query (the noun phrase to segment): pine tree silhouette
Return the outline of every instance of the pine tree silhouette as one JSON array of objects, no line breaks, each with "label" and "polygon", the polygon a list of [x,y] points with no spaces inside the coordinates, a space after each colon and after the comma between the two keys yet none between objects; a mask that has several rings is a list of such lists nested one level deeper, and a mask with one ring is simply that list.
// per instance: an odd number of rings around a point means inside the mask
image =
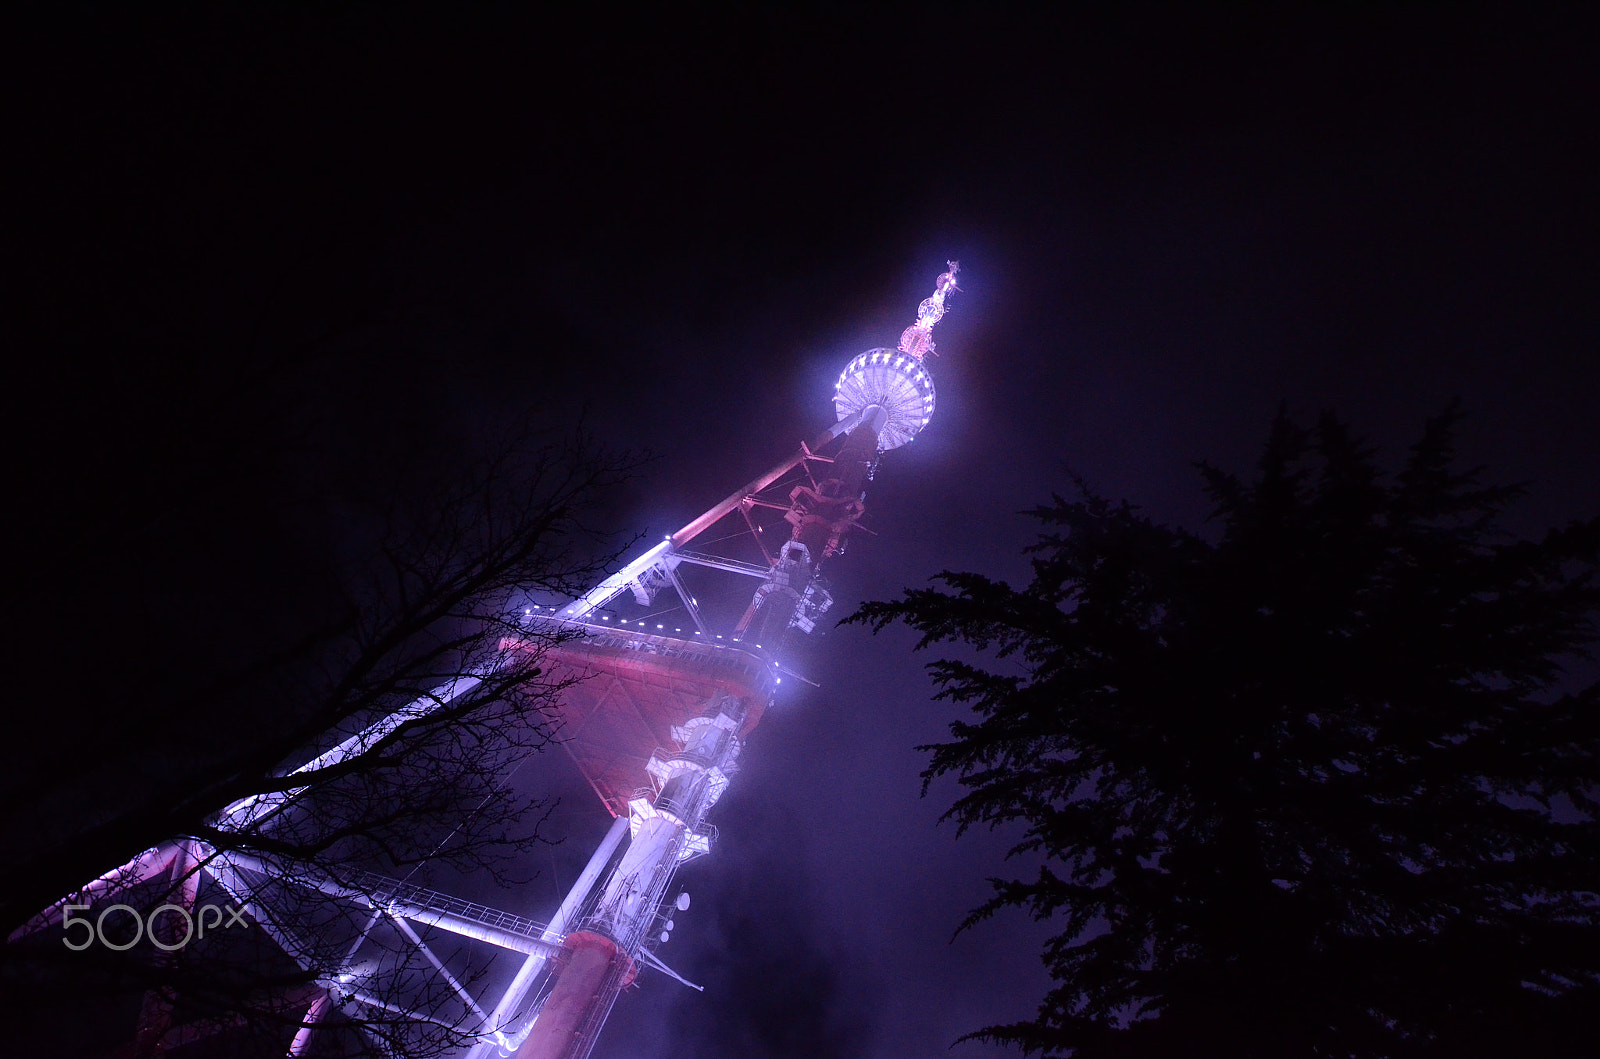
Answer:
[{"label": "pine tree silhouette", "polygon": [[1430,422],[1397,476],[1384,476],[1371,453],[1330,415],[1308,430],[1279,414],[1252,482],[1200,465],[1221,533],[1215,542],[1152,521],[1087,489],[1030,512],[1046,529],[1033,548],[1033,580],[1020,590],[974,573],[941,573],[941,586],[866,605],[849,619],[878,629],[900,622],[922,634],[918,648],[962,643],[995,662],[933,661],[938,696],[971,710],[931,752],[924,782],[950,773],[965,790],[946,815],[960,827],[1022,825],[1016,857],[1039,864],[1036,877],[993,879],[994,896],[965,920],[964,929],[1011,905],[1059,927],[1042,954],[1056,984],[1030,1022],[984,1028],[971,1036],[1053,1056],[1594,1056],[1595,1026],[1579,1012],[1600,1010],[1600,847],[1596,819],[1600,764],[1600,684],[1574,689],[1562,666],[1594,644],[1600,518],[1520,541],[1497,529],[1497,518],[1521,489],[1479,485],[1476,473],[1453,471],[1454,407]]}]

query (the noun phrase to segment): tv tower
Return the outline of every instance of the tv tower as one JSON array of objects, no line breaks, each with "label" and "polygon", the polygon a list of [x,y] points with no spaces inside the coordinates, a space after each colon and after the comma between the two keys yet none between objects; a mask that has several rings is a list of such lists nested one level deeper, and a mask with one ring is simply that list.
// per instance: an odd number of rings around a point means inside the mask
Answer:
[{"label": "tv tower", "polygon": [[[643,604],[670,585],[696,627],[687,639],[605,626],[575,645],[573,662],[631,686],[633,693],[620,713],[635,711],[670,733],[665,748],[644,745],[642,728],[630,744],[617,738],[626,726],[605,707],[606,681],[589,678],[562,709],[579,726],[568,746],[616,820],[612,834],[629,833],[628,849],[590,893],[576,887],[561,908],[587,908],[579,919],[558,915],[551,928],[565,930],[558,966],[547,974],[547,990],[515,1055],[519,1059],[584,1059],[618,994],[638,974],[641,963],[659,965],[647,943],[665,935],[657,926],[668,888],[680,863],[712,848],[706,816],[728,785],[740,751],[784,673],[782,642],[795,632],[809,633],[833,601],[821,576],[865,511],[866,488],[883,453],[910,442],[929,423],[935,407],[934,379],[923,358],[935,352],[932,334],[956,285],[959,264],[951,260],[896,349],[876,348],[853,357],[839,374],[833,394],[835,422],[813,442],[739,489],[558,612],[552,620],[593,625],[600,610],[627,591]],[[748,604],[729,633],[713,633],[678,571],[684,563],[760,579]],[[767,565],[744,564],[689,549],[698,536],[737,512],[760,548]],[[547,956],[532,955],[496,1011],[503,1018],[511,1017]],[[757,507],[781,511],[789,538],[770,551],[752,514]],[[768,491],[795,470],[806,476],[773,499]],[[670,685],[686,680],[706,685],[702,694],[686,696]],[[493,1051],[480,1044],[471,1059],[488,1059]],[[630,793],[647,775],[650,787]]]},{"label": "tv tower", "polygon": [[[570,603],[526,609],[527,641],[509,635],[499,643],[503,659],[536,649],[547,679],[572,679],[559,704],[563,744],[613,819],[611,827],[547,923],[363,871],[342,872],[338,880],[302,874],[280,879],[271,864],[183,839],[155,848],[79,892],[81,902],[132,878],[181,878],[190,904],[201,872],[234,897],[269,938],[307,969],[306,944],[279,925],[260,883],[311,890],[348,905],[365,924],[351,940],[339,939],[346,973],[323,974],[303,998],[304,1024],[288,1054],[311,1055],[315,1026],[336,1010],[381,1010],[465,1029],[464,1059],[585,1059],[620,993],[647,968],[692,986],[656,956],[690,897],[669,892],[680,864],[713,851],[717,832],[707,817],[735,776],[741,752],[785,675],[794,678],[785,644],[812,631],[833,602],[824,576],[866,510],[866,492],[883,454],[911,442],[929,423],[935,407],[932,333],[957,285],[958,263],[951,260],[894,348],[872,348],[846,362],[833,387],[834,422],[812,439]],[[417,987],[413,1005],[364,986],[361,953],[380,924],[412,949],[437,988]],[[359,753],[404,723],[443,707],[471,689],[477,678],[465,675],[339,743],[294,772],[324,769]],[[442,931],[512,956],[517,969],[486,990],[430,947],[419,929]],[[284,809],[297,793],[292,789],[245,799],[224,812],[220,826],[240,826]],[[704,535],[727,520],[736,530],[697,547]],[[140,1039],[151,1045],[160,1030],[141,1021]],[[58,907],[40,915],[39,924],[63,921]],[[746,578],[744,591],[730,591],[729,579]],[[702,606],[702,590],[719,605]],[[670,629],[662,617],[682,613]]]}]

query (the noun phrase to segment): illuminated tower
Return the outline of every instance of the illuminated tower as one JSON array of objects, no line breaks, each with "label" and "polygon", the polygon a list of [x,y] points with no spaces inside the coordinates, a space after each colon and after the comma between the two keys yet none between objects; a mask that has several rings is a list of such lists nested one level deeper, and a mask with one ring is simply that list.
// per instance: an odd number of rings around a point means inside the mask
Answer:
[{"label": "illuminated tower", "polygon": [[[785,671],[784,639],[811,630],[833,601],[821,576],[865,511],[866,488],[883,453],[910,442],[929,423],[935,407],[934,381],[923,357],[934,350],[931,331],[945,311],[945,297],[956,288],[957,262],[951,262],[896,349],[869,349],[844,366],[834,388],[835,423],[810,444],[735,492],[555,615],[554,621],[582,623],[595,632],[571,648],[570,664],[592,674],[564,706],[574,755],[621,828],[625,819],[630,843],[607,877],[580,898],[577,886],[564,907],[588,910],[551,926],[566,930],[562,953],[516,1055],[520,1059],[583,1059],[618,994],[638,974],[641,961],[658,965],[649,944],[663,935],[661,909],[678,864],[710,849],[714,834],[705,817],[727,786],[741,748]],[[732,630],[715,633],[679,570],[687,564],[760,579]],[[694,626],[687,637],[620,626],[602,611],[625,592],[646,606],[670,585]],[[690,550],[697,537],[736,512],[766,561],[764,566]],[[780,512],[789,536],[774,547],[756,511]],[[505,993],[496,1014],[508,1022],[517,1015],[520,981]],[[525,989],[548,959],[537,954],[528,960]],[[706,690],[685,696],[677,686],[684,681],[699,682]],[[493,1054],[481,1045],[472,1059]]]},{"label": "illuminated tower", "polygon": [[[264,932],[305,968],[304,945],[279,925],[256,880],[309,889],[353,907],[365,924],[350,942],[339,973],[321,976],[305,996],[307,1028],[296,1037],[289,1054],[309,1054],[312,1026],[335,1010],[377,1009],[466,1027],[466,1059],[584,1059],[620,992],[648,968],[684,982],[653,951],[673,931],[672,915],[689,908],[688,894],[669,894],[679,864],[713,850],[717,834],[707,817],[731,781],[742,749],[785,676],[795,678],[786,644],[813,631],[833,601],[823,576],[864,514],[867,488],[884,453],[913,441],[934,414],[935,388],[925,357],[934,354],[933,332],[956,285],[958,266],[952,260],[896,347],[870,349],[847,362],[833,387],[834,423],[809,442],[568,604],[526,608],[527,644],[512,636],[501,641],[499,659],[514,659],[537,638],[547,679],[577,678],[560,701],[563,744],[615,822],[548,923],[365,872],[277,878],[270,864],[185,841],[160,846],[84,889],[80,901],[118,880],[181,872],[196,864],[237,900]],[[438,988],[418,987],[410,1004],[367,987],[361,956],[370,934],[382,926],[413,949]],[[449,705],[479,680],[470,674],[434,691],[302,765],[296,773],[336,766],[408,721]],[[515,973],[475,983],[429,946],[419,929],[443,931],[514,957]],[[298,793],[292,788],[243,800],[224,813],[218,827],[237,826],[284,809]],[[726,519],[738,528],[706,545],[694,545]],[[549,648],[552,629],[569,636]],[[59,906],[39,920],[60,922]]]}]

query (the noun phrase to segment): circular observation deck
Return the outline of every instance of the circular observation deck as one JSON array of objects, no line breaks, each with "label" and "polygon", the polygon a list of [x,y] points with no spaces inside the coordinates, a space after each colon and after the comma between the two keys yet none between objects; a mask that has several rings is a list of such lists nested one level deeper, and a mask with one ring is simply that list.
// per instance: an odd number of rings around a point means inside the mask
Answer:
[{"label": "circular observation deck", "polygon": [[878,438],[878,451],[891,450],[911,441],[930,420],[935,404],[935,392],[932,378],[927,368],[916,358],[892,349],[878,348],[860,354],[849,362],[837,380],[834,399],[838,419],[843,420],[876,403],[887,411],[888,419]]}]

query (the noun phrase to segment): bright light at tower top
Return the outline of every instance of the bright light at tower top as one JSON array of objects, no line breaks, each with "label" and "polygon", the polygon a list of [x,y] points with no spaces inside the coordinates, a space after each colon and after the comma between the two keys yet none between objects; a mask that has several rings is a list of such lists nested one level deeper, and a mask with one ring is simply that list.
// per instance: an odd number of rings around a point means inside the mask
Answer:
[{"label": "bright light at tower top", "polygon": [[932,338],[932,330],[945,313],[945,300],[948,293],[960,290],[955,280],[959,271],[959,262],[951,260],[947,262],[948,271],[938,277],[934,294],[921,302],[918,309],[917,321],[903,332],[899,344],[899,350],[920,360],[930,354],[936,355],[935,343]]},{"label": "bright light at tower top", "polygon": [[931,331],[944,314],[947,294],[960,290],[955,281],[960,268],[957,261],[947,261],[948,270],[938,277],[934,294],[919,304],[917,322],[903,332],[898,349],[876,348],[859,355],[847,364],[835,384],[834,403],[840,422],[867,414],[870,410],[881,410],[886,417],[878,431],[878,451],[894,449],[913,440],[930,421],[935,407],[935,390],[931,374],[922,357],[935,352]]}]

